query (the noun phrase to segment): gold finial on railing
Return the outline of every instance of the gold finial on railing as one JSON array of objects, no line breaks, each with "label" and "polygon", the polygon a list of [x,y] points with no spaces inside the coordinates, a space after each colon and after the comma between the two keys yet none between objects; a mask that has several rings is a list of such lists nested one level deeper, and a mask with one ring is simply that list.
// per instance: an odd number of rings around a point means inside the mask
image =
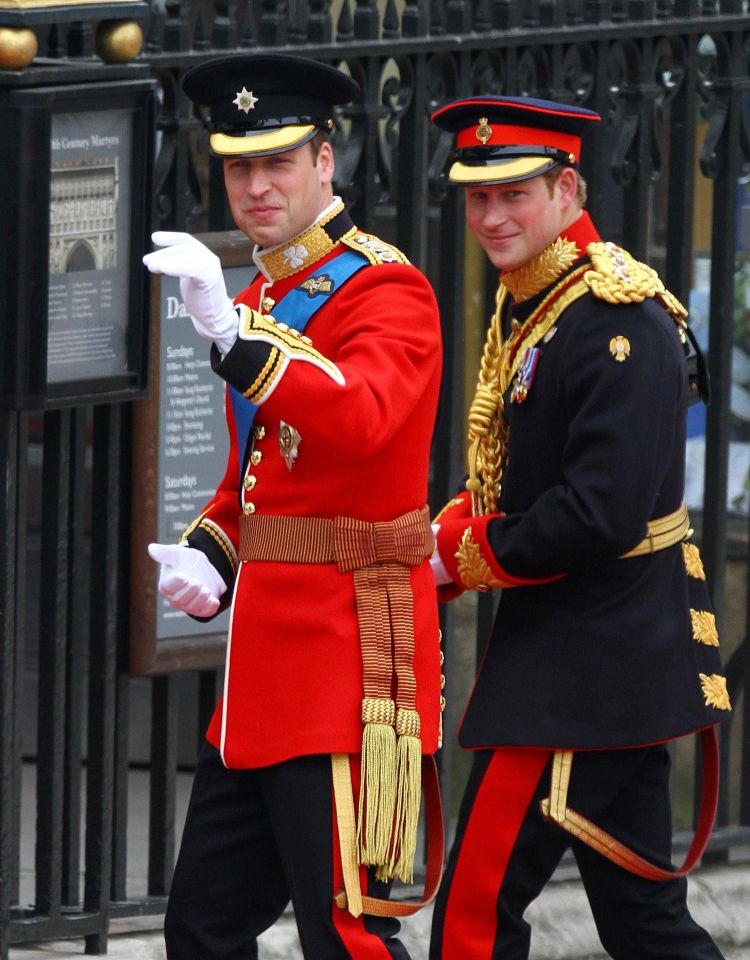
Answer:
[{"label": "gold finial on railing", "polygon": [[99,57],[106,63],[126,63],[132,61],[140,52],[143,46],[143,34],[139,24],[131,20],[106,20],[99,24],[96,31],[95,42],[95,50]]},{"label": "gold finial on railing", "polygon": [[0,28],[0,70],[15,71],[22,70],[32,62],[38,50],[38,42],[35,34],[30,28],[5,26]]}]

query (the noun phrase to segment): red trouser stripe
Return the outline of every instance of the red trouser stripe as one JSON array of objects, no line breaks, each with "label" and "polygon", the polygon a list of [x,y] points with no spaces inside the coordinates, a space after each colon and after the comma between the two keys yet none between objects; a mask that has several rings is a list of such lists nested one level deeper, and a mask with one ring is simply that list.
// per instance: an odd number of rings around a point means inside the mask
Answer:
[{"label": "red trouser stripe", "polygon": [[505,749],[495,751],[476,794],[461,843],[445,911],[442,954],[446,960],[481,960],[491,958],[497,925],[497,899],[513,847],[540,777],[550,756],[550,750]]},{"label": "red trouser stripe", "polygon": [[[365,914],[355,918],[346,910],[340,908],[332,902],[332,916],[334,925],[351,957],[357,960],[392,960],[392,957],[381,938],[367,931],[364,925]],[[331,895],[344,888],[343,873],[334,799],[332,804],[333,872],[334,889]],[[359,757],[353,757],[350,763],[355,800],[355,809],[359,782]],[[360,887],[364,893],[367,889],[367,872],[365,867],[360,867]]]}]

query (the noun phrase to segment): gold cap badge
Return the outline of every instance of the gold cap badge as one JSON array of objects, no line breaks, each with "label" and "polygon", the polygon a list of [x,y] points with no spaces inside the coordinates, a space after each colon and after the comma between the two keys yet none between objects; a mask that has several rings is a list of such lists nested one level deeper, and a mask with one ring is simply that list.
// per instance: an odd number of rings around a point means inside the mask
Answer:
[{"label": "gold cap badge", "polygon": [[609,343],[609,349],[614,359],[618,362],[623,362],[630,356],[630,342],[626,337],[619,335],[612,338]]},{"label": "gold cap badge", "polygon": [[483,145],[487,143],[492,134],[492,129],[489,125],[487,116],[479,119],[479,125],[476,131],[475,136]]}]

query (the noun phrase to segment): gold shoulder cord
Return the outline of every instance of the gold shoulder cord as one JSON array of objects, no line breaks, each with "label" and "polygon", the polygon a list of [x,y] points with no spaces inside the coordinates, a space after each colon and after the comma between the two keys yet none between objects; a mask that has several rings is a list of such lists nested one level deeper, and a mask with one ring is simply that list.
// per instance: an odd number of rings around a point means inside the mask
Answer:
[{"label": "gold shoulder cord", "polygon": [[591,269],[585,274],[585,279],[592,293],[600,299],[613,304],[622,303],[641,302],[649,298],[656,298],[679,327],[686,327],[688,311],[665,286],[658,274],[653,268],[637,260],[625,250],[610,242],[597,242],[588,245],[586,252],[591,261]]},{"label": "gold shoulder cord", "polygon": [[503,396],[523,359],[524,349],[539,342],[554,325],[567,306],[589,291],[598,298],[610,303],[642,302],[649,298],[657,299],[674,321],[681,338],[685,337],[687,310],[665,287],[654,269],[636,260],[626,251],[612,243],[597,242],[588,245],[586,252],[591,262],[576,269],[569,277],[569,285],[561,294],[555,289],[541,302],[529,319],[504,342],[501,330],[502,312],[509,292],[501,282],[496,293],[496,307],[490,322],[479,372],[477,386],[468,417],[468,479],[465,487],[472,493],[472,512],[476,516],[497,512],[500,497],[502,476],[508,439],[508,427],[504,414]]},{"label": "gold shoulder cord", "polygon": [[472,513],[476,516],[496,512],[499,498],[500,481],[507,442],[507,426],[504,416],[504,404],[500,383],[500,355],[503,345],[501,326],[502,313],[507,297],[507,291],[501,282],[496,293],[496,307],[490,322],[479,371],[477,386],[468,417],[468,460],[469,478],[465,484],[472,496]]},{"label": "gold shoulder cord", "polygon": [[468,420],[468,464],[469,478],[465,485],[472,495],[472,509],[475,516],[497,512],[508,439],[508,426],[505,419],[503,398],[523,358],[525,347],[537,344],[555,324],[565,309],[589,290],[582,278],[586,268],[582,267],[572,274],[569,287],[560,294],[557,288],[549,293],[519,330],[514,330],[505,342],[501,330],[502,314],[508,292],[501,282],[496,293],[496,308],[489,325],[474,399],[471,405]]},{"label": "gold shoulder cord", "polygon": [[373,265],[393,263],[409,264],[409,260],[402,251],[374,235],[360,231],[355,228],[340,238],[343,244],[363,255]]}]

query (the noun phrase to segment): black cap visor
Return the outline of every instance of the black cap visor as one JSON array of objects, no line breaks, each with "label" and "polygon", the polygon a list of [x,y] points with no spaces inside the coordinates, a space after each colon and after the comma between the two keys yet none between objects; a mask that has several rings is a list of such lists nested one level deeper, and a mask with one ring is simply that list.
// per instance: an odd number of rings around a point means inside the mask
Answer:
[{"label": "black cap visor", "polygon": [[450,182],[459,185],[491,185],[517,182],[539,176],[559,164],[575,166],[571,155],[555,148],[530,146],[486,147],[464,148],[455,152],[448,176]]}]

